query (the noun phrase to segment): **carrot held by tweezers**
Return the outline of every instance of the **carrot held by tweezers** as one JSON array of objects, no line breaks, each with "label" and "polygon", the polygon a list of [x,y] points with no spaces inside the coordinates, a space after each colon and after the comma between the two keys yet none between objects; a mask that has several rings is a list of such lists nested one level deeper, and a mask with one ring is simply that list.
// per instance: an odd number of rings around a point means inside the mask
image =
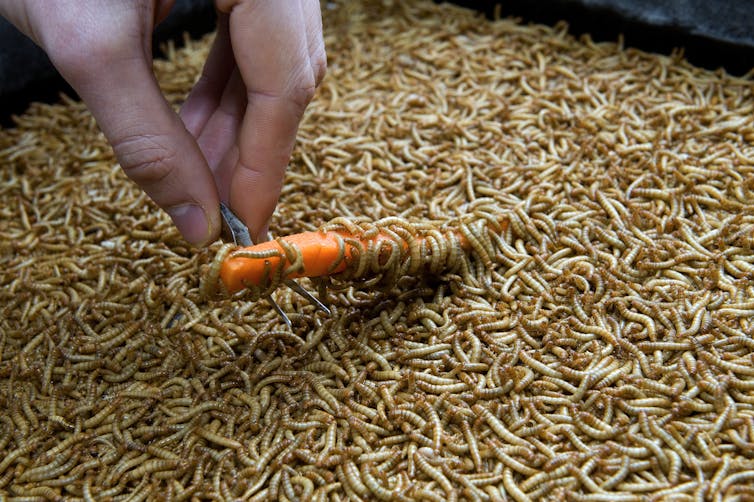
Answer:
[{"label": "carrot held by tweezers", "polygon": [[472,251],[487,263],[491,259],[488,250],[492,248],[488,231],[502,233],[507,229],[508,221],[504,217],[494,221],[483,219],[438,227],[431,224],[413,224],[398,218],[387,218],[374,223],[337,218],[317,231],[295,234],[247,247],[226,246],[219,251],[209,273],[208,282],[217,284],[218,278],[225,293],[232,294],[245,289],[253,290],[255,296],[267,294],[284,280],[303,277],[318,277],[333,275],[344,278],[359,279],[378,274],[395,278],[420,272],[424,268],[433,273],[454,270],[463,262],[467,254]]},{"label": "carrot held by tweezers", "polygon": [[[221,216],[224,223],[224,228],[234,244],[246,247],[252,246],[253,242],[248,228],[243,222],[226,204],[221,202],[220,207]],[[331,310],[292,279],[286,279],[282,282],[291,289],[303,297],[317,308],[329,315]],[[277,311],[284,323],[292,327],[290,319],[280,307],[274,299],[268,294],[267,299],[275,311]]]},{"label": "carrot held by tweezers", "polygon": [[[281,266],[291,270],[284,274],[286,278],[317,277],[342,272],[353,257],[354,248],[345,244],[345,239],[356,237],[338,232],[313,231],[295,234],[241,249],[224,260],[220,272],[220,277],[227,290],[231,293],[242,290],[249,285],[262,285],[272,270],[278,270]],[[285,247],[293,247],[300,250],[300,267],[291,267],[292,263],[286,258]],[[373,239],[381,239],[384,237],[379,235]],[[364,245],[369,243],[362,241]]]}]

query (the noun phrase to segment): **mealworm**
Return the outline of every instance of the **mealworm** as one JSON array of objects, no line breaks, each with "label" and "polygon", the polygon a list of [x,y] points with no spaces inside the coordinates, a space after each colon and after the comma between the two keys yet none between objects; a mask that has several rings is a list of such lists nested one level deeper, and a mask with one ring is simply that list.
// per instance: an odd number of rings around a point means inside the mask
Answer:
[{"label": "mealworm", "polygon": [[345,482],[360,496],[364,497],[368,495],[369,491],[362,481],[360,472],[356,466],[352,461],[347,461],[342,464],[342,469],[345,476]]},{"label": "mealworm", "polygon": [[397,499],[401,500],[405,498],[400,494],[383,487],[370,471],[370,466],[367,462],[361,465],[361,477],[365,486],[366,486],[371,494],[381,500],[392,500]]},{"label": "mealworm", "polygon": [[488,443],[494,455],[507,467],[526,476],[532,476],[540,472],[520,462],[509,455],[498,445]]},{"label": "mealworm", "polygon": [[17,478],[19,482],[38,482],[48,480],[56,477],[68,472],[78,461],[80,456],[78,453],[74,453],[70,458],[64,457],[60,457],[64,460],[57,461],[57,459],[53,461],[48,465],[36,467],[25,472]]},{"label": "mealworm", "polygon": [[445,492],[448,500],[457,500],[457,493],[448,479],[441,471],[430,465],[426,458],[418,450],[413,456],[417,466],[423,473],[438,483]]},{"label": "mealworm", "polygon": [[219,445],[228,448],[239,450],[243,448],[243,445],[239,442],[216,433],[210,431],[203,427],[198,427],[195,432],[201,437],[211,442]]},{"label": "mealworm", "polygon": [[503,483],[507,492],[518,502],[526,502],[531,500],[521,488],[520,486],[515,483],[512,473],[511,469],[506,467],[503,471]]},{"label": "mealworm", "polygon": [[472,408],[475,413],[483,419],[498,436],[501,439],[511,444],[527,447],[528,443],[524,440],[519,438],[510,432],[505,425],[487,409],[483,408],[479,405],[474,405]]},{"label": "mealworm", "polygon": [[[399,6],[355,5],[322,11],[325,27],[360,27],[326,39],[335,78],[323,81],[301,125],[273,220],[280,248],[257,252],[217,243],[195,250],[135,185],[127,183],[85,106],[67,97],[52,105],[34,104],[0,135],[0,254],[5,274],[0,296],[0,446],[0,488],[21,499],[329,499],[408,498],[489,500],[516,499],[632,500],[670,498],[745,498],[750,493],[746,454],[754,437],[751,367],[753,215],[749,214],[754,160],[750,85],[746,80],[693,67],[677,53],[661,57],[570,36],[564,25],[530,27],[505,18],[489,21],[452,6],[417,3]],[[332,310],[327,318],[280,286],[287,274],[307,273],[311,262],[305,246],[279,236],[336,231],[324,275],[310,281]],[[169,102],[182,102],[211,42],[186,39],[185,49],[168,48],[154,69]],[[241,281],[248,291],[231,297],[220,275],[229,257],[259,260],[259,281]],[[259,297],[272,293],[293,322],[290,330]]]}]

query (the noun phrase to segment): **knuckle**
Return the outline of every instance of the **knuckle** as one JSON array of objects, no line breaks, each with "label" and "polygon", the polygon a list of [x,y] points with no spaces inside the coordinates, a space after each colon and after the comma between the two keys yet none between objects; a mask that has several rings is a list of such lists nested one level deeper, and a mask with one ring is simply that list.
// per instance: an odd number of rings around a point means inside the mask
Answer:
[{"label": "knuckle", "polygon": [[326,60],[310,60],[308,65],[302,65],[298,73],[294,78],[286,93],[288,99],[303,110],[305,109],[314,97],[317,88],[321,80],[324,76],[324,72],[326,67]]},{"label": "knuckle", "polygon": [[296,87],[289,92],[289,99],[300,108],[304,109],[310,103],[314,96],[316,89],[315,83],[306,83]]},{"label": "knuckle", "polygon": [[141,186],[148,186],[157,184],[170,177],[175,167],[176,152],[166,146],[159,136],[140,135],[125,137],[114,144],[114,150],[123,169],[128,177]]},{"label": "knuckle", "polygon": [[314,75],[315,81],[315,85],[318,86],[320,85],[326,74],[327,68],[327,60],[326,56],[323,52],[313,57],[311,61],[312,70]]}]

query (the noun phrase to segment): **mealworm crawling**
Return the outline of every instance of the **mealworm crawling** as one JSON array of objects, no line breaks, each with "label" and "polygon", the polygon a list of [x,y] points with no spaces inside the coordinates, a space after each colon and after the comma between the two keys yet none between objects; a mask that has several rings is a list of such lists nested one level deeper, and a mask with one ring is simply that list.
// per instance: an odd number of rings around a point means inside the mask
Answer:
[{"label": "mealworm crawling", "polygon": [[414,455],[414,460],[418,468],[426,475],[437,482],[445,492],[448,500],[457,500],[457,493],[445,475],[441,471],[430,465],[426,458],[418,450]]},{"label": "mealworm crawling", "polygon": [[482,419],[486,421],[492,430],[503,440],[512,444],[527,447],[528,443],[510,432],[503,424],[500,420],[495,417],[490,411],[478,405],[474,405],[473,409]]},{"label": "mealworm crawling", "polygon": [[400,500],[405,498],[400,494],[383,487],[375,477],[371,474],[369,464],[365,463],[361,465],[361,475],[363,482],[370,492],[376,497],[381,500],[391,500],[398,499]]},{"label": "mealworm crawling", "polygon": [[[749,80],[693,67],[678,53],[663,57],[570,35],[565,26],[526,26],[505,17],[491,21],[450,5],[351,2],[321,11],[333,78],[323,80],[299,128],[271,228],[277,235],[266,250],[243,250],[217,242],[201,248],[188,247],[168,217],[117,169],[116,160],[83,104],[66,97],[58,104],[34,104],[0,135],[0,259],[4,273],[0,290],[0,490],[21,499],[209,499],[366,500],[371,498],[640,500],[670,498],[745,498],[751,492],[748,466],[754,431],[751,369],[754,221],[752,89]],[[212,42],[186,39],[184,48],[169,47],[153,67],[169,103],[182,103]],[[305,289],[316,289],[332,315],[322,315],[280,285],[285,277],[309,273],[315,264],[323,275],[300,281]],[[255,259],[260,282],[242,277],[247,294],[233,296],[222,280],[224,262]],[[331,236],[328,259],[313,258],[302,243],[284,237],[302,233]],[[289,329],[259,296],[270,294],[291,318]]]}]

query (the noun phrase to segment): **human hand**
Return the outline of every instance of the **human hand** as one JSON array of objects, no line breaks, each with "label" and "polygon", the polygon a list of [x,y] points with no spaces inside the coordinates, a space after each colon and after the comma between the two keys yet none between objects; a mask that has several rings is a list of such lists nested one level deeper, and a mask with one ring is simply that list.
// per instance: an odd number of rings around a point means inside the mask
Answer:
[{"label": "human hand", "polygon": [[55,0],[0,0],[0,13],[43,48],[57,69],[85,101],[111,145],[125,173],[171,216],[184,237],[193,244],[204,245],[218,237],[220,231],[219,200],[225,200],[248,225],[254,238],[264,235],[278,199],[299,122],[325,71],[326,61],[318,0],[215,0],[220,15],[217,36],[201,76],[177,116],[162,95],[152,71],[151,37],[154,26],[166,17],[175,0]]}]

